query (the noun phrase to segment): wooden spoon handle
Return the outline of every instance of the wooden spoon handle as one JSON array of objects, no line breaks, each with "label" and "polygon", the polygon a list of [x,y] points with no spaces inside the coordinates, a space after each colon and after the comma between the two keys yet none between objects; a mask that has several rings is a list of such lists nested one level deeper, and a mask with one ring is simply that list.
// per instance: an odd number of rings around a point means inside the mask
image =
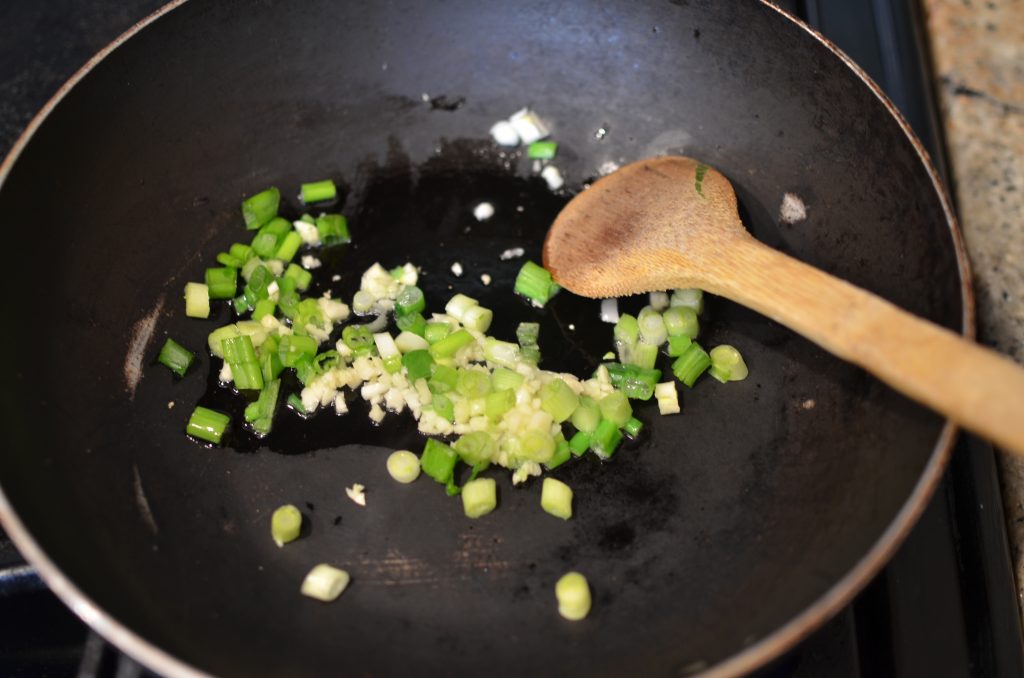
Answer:
[{"label": "wooden spoon handle", "polygon": [[858,365],[901,392],[1010,451],[1024,456],[1024,369],[1010,359],[907,312],[874,295],[751,239],[744,239],[731,249],[729,262],[723,264],[713,289],[707,284],[708,291],[733,299],[796,331],[840,357]]}]

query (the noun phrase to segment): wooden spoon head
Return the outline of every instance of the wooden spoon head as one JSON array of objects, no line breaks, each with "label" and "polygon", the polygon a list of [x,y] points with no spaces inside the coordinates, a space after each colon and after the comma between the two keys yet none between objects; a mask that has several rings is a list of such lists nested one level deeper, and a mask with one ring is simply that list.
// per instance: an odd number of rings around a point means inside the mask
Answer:
[{"label": "wooden spoon head", "polygon": [[715,288],[710,279],[720,267],[715,266],[737,239],[749,237],[738,217],[735,194],[729,181],[712,167],[690,158],[672,156],[640,160],[605,176],[570,201],[556,218],[548,233],[543,248],[543,263],[560,285],[581,296],[608,297],[681,287]]}]

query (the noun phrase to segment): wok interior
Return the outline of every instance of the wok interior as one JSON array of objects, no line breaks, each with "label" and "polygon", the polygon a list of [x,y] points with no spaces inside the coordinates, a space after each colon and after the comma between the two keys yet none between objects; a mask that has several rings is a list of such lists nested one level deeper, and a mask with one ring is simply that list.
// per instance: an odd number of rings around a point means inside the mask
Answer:
[{"label": "wok interior", "polygon": [[[648,438],[607,465],[585,459],[557,473],[576,490],[576,517],[564,524],[539,511],[537,484],[517,490],[501,477],[499,511],[473,523],[428,480],[400,488],[386,477],[382,445],[416,444],[406,426],[363,438],[364,426],[323,415],[312,423],[353,445],[295,455],[198,448],[182,435],[184,420],[206,388],[207,359],[180,384],[149,362],[167,333],[198,349],[215,323],[183,319],[179,290],[242,233],[237,202],[252,191],[331,175],[344,181],[356,249],[338,261],[345,276],[357,276],[364,257],[416,262],[427,268],[427,300],[443,304],[449,254],[491,253],[495,285],[473,288],[484,304],[505,308],[515,263],[499,264],[493,254],[519,241],[536,257],[547,222],[558,206],[504,171],[502,158],[478,144],[493,122],[528,104],[553,124],[561,169],[574,187],[603,165],[671,151],[703,159],[734,181],[746,225],[757,237],[949,327],[960,327],[961,294],[951,236],[932,184],[906,137],[873,94],[814,40],[772,10],[752,3],[519,2],[511,5],[332,2],[304,3],[187,3],[124,44],[75,87],[32,139],[0,192],[0,215],[17,253],[12,280],[34,280],[33,294],[9,296],[5,348],[24,361],[6,376],[4,420],[9,439],[0,466],[3,491],[32,535],[62,571],[103,609],[153,643],[202,670],[229,675],[401,672],[407,666],[444,671],[482,665],[503,676],[550,669],[579,674],[666,673],[722,661],[790,621],[843,577],[880,538],[919,480],[943,426],[940,419],[764,318],[722,300],[710,301],[705,343],[738,345],[752,369],[749,380],[723,387],[709,382],[683,394],[683,416],[661,418],[647,405]],[[496,220],[493,232],[461,233],[475,200],[513,189],[538,201],[528,220]],[[568,568],[586,572],[595,593],[589,620],[571,625],[555,615],[552,584]],[[319,605],[297,595],[302,574],[322,560],[349,567],[354,585],[336,605]],[[125,391],[122,367],[135,323],[158,307],[155,333],[134,398]],[[267,536],[269,512],[282,502],[301,502],[310,529],[307,538],[279,551]],[[554,328],[573,322],[611,336],[586,303],[563,296],[544,318]],[[808,204],[808,220],[787,226],[776,219],[783,192],[794,192]],[[359,510],[343,496],[353,481],[369,487],[368,508]],[[454,112],[430,107],[420,94],[466,99]]]}]

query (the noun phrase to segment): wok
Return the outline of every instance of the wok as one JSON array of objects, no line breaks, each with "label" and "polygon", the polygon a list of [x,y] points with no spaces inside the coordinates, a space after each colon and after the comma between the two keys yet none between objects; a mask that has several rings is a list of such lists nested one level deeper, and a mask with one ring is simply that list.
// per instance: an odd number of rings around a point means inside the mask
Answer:
[{"label": "wok", "polygon": [[[324,412],[308,423],[284,416],[264,446],[238,434],[226,450],[198,447],[183,436],[184,422],[196,402],[238,411],[238,399],[213,386],[217,365],[201,354],[198,368],[180,382],[150,362],[167,334],[196,349],[226,312],[207,323],[183,318],[179,291],[241,234],[239,199],[272,183],[290,192],[302,181],[333,175],[341,184],[356,244],[327,253],[316,285],[350,295],[365,264],[411,260],[423,266],[427,299],[439,305],[453,283],[498,311],[493,333],[507,336],[518,320],[536,317],[507,292],[518,264],[498,261],[497,252],[519,243],[536,259],[546,225],[565,201],[486,141],[489,125],[528,103],[553,125],[568,186],[577,188],[603,165],[669,151],[701,158],[729,176],[754,236],[947,327],[970,331],[971,308],[962,246],[945,197],[917,141],[873,85],[822,40],[767,4],[694,2],[345,3],[268,1],[172,5],[74,79],[32,124],[0,169],[0,217],[15,253],[10,279],[31,282],[32,294],[8,294],[3,348],[20,362],[5,372],[0,510],[6,530],[52,588],[84,619],[130,654],[166,675],[306,675],[493,672],[616,675],[736,674],[762,665],[824,622],[882,566],[920,513],[948,458],[953,427],[778,325],[723,300],[709,300],[705,339],[739,346],[752,369],[748,381],[723,387],[705,382],[683,395],[684,416],[662,418],[641,407],[648,431],[607,465],[586,458],[555,472],[576,490],[576,517],[564,524],[538,511],[538,483],[516,490],[500,475],[500,510],[472,523],[432,482],[399,487],[385,476],[382,448],[419,445],[406,419],[392,416],[376,429],[357,411],[343,419]],[[561,294],[543,314],[541,347],[548,367],[591,369],[610,342],[592,303]],[[596,599],[591,617],[574,625],[554,614],[553,582],[568,568],[586,572]],[[349,568],[354,584],[336,604],[322,605],[297,595],[304,572],[322,560]],[[289,501],[306,514],[306,538],[279,550],[267,535],[270,511]],[[789,225],[777,219],[784,192],[796,193],[809,207],[807,220]],[[480,199],[498,206],[492,224],[476,224],[468,215]],[[365,510],[347,501],[342,489],[358,481],[370,488]],[[456,259],[473,274],[458,282],[446,272]],[[489,288],[476,281],[480,271],[495,276]]]}]

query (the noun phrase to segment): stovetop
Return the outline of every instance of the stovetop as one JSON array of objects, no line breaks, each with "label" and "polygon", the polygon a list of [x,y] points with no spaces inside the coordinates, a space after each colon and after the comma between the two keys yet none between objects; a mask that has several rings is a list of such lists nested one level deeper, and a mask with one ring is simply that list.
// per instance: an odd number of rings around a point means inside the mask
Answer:
[{"label": "stovetop", "polygon": [[[756,674],[759,678],[969,676],[1024,676],[1024,649],[992,447],[972,437],[962,435],[942,483],[920,521],[890,563],[849,606],[799,646]],[[0,4],[0,157],[4,156],[31,117],[70,75],[109,40],[164,3],[160,0],[10,0]],[[809,22],[842,48],[881,85],[923,141],[941,173],[945,175],[944,157],[918,9],[913,0],[780,0],[774,3]],[[7,539],[0,532],[0,676],[132,677],[153,675],[117,651],[71,614],[45,587]]]}]

